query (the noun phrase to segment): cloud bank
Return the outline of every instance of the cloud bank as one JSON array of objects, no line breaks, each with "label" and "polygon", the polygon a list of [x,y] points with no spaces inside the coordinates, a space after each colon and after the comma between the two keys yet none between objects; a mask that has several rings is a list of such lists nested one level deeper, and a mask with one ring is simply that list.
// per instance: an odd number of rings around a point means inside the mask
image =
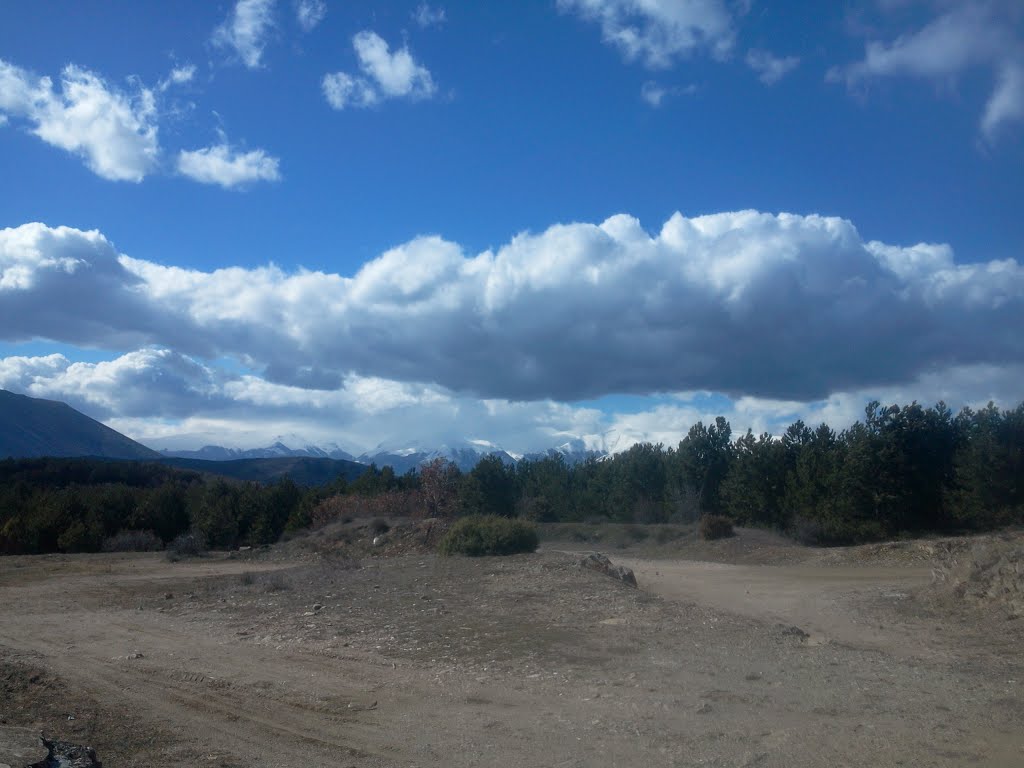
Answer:
[{"label": "cloud bank", "polygon": [[863,240],[851,222],[836,218],[744,211],[689,218],[676,213],[652,236],[628,215],[613,216],[600,224],[566,223],[536,234],[521,233],[499,249],[472,255],[441,237],[421,237],[387,251],[351,276],[305,271],[289,273],[274,266],[197,272],[122,255],[103,234],[35,223],[0,231],[0,339],[15,342],[38,338],[121,351],[156,345],[201,359],[233,358],[271,382],[299,388],[333,390],[351,376],[424,383],[476,398],[572,401],[614,394],[705,390],[739,396],[806,401],[843,391],[899,384],[950,366],[1005,365],[1024,363],[1024,270],[1016,260],[958,264],[949,245],[898,246]]},{"label": "cloud bank", "polygon": [[355,455],[381,446],[393,450],[414,446],[432,448],[474,439],[487,440],[518,454],[540,451],[569,441],[593,450],[620,451],[645,440],[674,446],[697,420],[707,423],[723,414],[738,434],[748,428],[779,434],[797,418],[813,426],[823,421],[841,429],[861,417],[867,400],[907,403],[914,399],[930,404],[942,399],[956,409],[965,404],[980,407],[991,399],[1010,408],[1019,401],[1024,366],[958,366],[917,378],[902,385],[835,393],[822,400],[804,402],[742,397],[731,400],[701,392],[678,393],[646,403],[642,410],[623,408],[611,400],[587,407],[547,400],[526,402],[472,398],[435,386],[349,375],[334,389],[307,389],[274,383],[254,375],[231,372],[164,348],[145,348],[99,363],[73,362],[62,354],[0,358],[0,387],[38,397],[61,400],[156,448],[195,448],[211,443],[236,448],[260,448],[281,439],[292,448],[337,445]]}]

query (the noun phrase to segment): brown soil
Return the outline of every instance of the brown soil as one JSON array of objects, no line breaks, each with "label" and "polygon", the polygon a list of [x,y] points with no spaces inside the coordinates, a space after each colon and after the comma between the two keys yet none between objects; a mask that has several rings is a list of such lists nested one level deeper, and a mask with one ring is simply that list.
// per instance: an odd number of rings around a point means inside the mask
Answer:
[{"label": "brown soil", "polygon": [[927,558],[864,550],[810,550],[743,530],[729,542],[681,542],[676,556],[653,559],[637,548],[608,552],[614,562],[635,569],[639,590],[576,564],[578,554],[550,543],[536,555],[494,559],[439,558],[422,552],[354,561],[340,555],[296,560],[278,550],[245,558],[218,556],[174,563],[153,554],[0,559],[0,724],[40,728],[50,737],[94,746],[105,765],[314,766],[1021,766],[1024,747],[1022,620],[927,601],[932,565]]}]

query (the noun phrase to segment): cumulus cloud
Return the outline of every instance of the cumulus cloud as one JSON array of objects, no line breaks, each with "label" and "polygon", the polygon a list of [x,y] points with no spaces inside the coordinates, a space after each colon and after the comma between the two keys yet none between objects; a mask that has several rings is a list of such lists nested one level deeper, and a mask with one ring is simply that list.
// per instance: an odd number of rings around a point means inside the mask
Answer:
[{"label": "cumulus cloud", "polygon": [[327,7],[324,0],[297,0],[295,7],[296,18],[301,28],[307,33],[311,31],[323,21],[327,14]]},{"label": "cumulus cloud", "polygon": [[392,52],[387,42],[373,31],[362,31],[353,37],[352,42],[363,76],[354,76],[343,72],[329,73],[322,79],[322,89],[329,104],[335,109],[340,110],[350,106],[359,107],[371,106],[385,99],[406,98],[412,100],[420,100],[432,97],[437,89],[429,70],[416,62],[407,47]]},{"label": "cumulus cloud", "polygon": [[798,67],[800,59],[794,56],[778,57],[766,50],[760,49],[751,49],[746,55],[746,63],[758,76],[762,83],[769,86],[775,84]]},{"label": "cumulus cloud", "polygon": [[600,224],[557,225],[539,234],[521,234],[499,249],[468,256],[457,244],[435,237],[418,238],[382,254],[351,276],[265,267],[204,272],[161,265],[120,254],[102,234],[33,224],[0,231],[0,337],[11,342],[42,338],[114,349],[130,349],[155,344],[204,359],[236,358],[273,383],[317,389],[334,389],[350,375],[435,385],[457,393],[486,398],[571,401],[610,394],[709,390],[728,394],[806,401],[842,391],[906,382],[930,370],[957,365],[1006,365],[1024,362],[1024,269],[1014,260],[958,264],[948,245],[897,246],[863,240],[850,222],[837,218],[743,211],[690,218],[676,213],[652,236],[628,215],[615,216]]},{"label": "cumulus cloud", "polygon": [[857,88],[874,79],[890,77],[911,77],[946,83],[975,69],[986,69],[994,74],[995,86],[987,101],[980,123],[981,134],[990,142],[1011,124],[1024,121],[1024,38],[1021,34],[1022,11],[1018,4],[990,0],[986,2],[959,2],[939,5],[944,10],[928,23],[916,31],[900,35],[890,42],[868,40],[864,58],[844,68],[833,68],[828,75],[830,81],[845,81],[850,88]]},{"label": "cumulus cloud", "polygon": [[204,409],[227,410],[231,405],[215,372],[197,361],[168,349],[143,349],[131,352],[113,360],[96,363],[74,362],[62,354],[33,357],[14,356],[0,359],[0,387],[38,397],[63,400],[97,418],[155,418],[166,419],[185,418]]},{"label": "cumulus cloud", "polygon": [[220,144],[196,150],[180,152],[177,159],[177,169],[179,173],[201,183],[216,184],[225,188],[231,188],[259,181],[278,181],[281,177],[279,170],[279,159],[271,156],[261,149],[244,152],[238,151],[225,141]]},{"label": "cumulus cloud", "polygon": [[267,37],[274,27],[274,10],[275,0],[238,0],[229,16],[214,32],[212,40],[215,45],[233,50],[248,69],[258,69],[261,65]]},{"label": "cumulus cloud", "polygon": [[32,133],[47,143],[81,157],[90,170],[105,179],[139,182],[154,168],[158,156],[157,111],[153,92],[136,83],[131,94],[113,87],[97,74],[70,64],[62,72],[60,93],[55,92],[51,78],[38,76],[0,59],[0,114],[24,122]]},{"label": "cumulus cloud", "polygon": [[604,41],[618,48],[628,60],[640,60],[649,68],[668,68],[676,59],[686,57],[697,51],[707,50],[714,58],[725,59],[731,53],[735,40],[732,15],[723,0],[558,0],[559,8],[600,24]]}]

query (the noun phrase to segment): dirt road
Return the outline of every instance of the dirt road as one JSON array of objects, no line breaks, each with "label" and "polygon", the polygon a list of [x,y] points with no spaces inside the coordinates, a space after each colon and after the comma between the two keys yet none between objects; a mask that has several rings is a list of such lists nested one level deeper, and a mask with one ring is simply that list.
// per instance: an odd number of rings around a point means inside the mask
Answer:
[{"label": "dirt road", "polygon": [[667,599],[687,601],[764,621],[795,626],[808,634],[810,643],[836,642],[853,646],[873,648],[895,654],[920,653],[920,643],[908,642],[908,633],[916,633],[921,629],[906,622],[879,624],[876,617],[865,609],[865,603],[902,601],[930,582],[931,569],[923,567],[794,565],[788,566],[740,565],[691,561],[668,561],[621,558],[617,561],[633,569],[644,588]]},{"label": "dirt road", "polygon": [[754,566],[615,558],[637,569],[641,591],[575,566],[573,557],[552,552],[511,558],[471,560],[424,555],[365,561],[358,570],[336,563],[241,562],[219,558],[171,564],[154,555],[0,559],[0,721],[92,742],[106,765],[331,766],[889,766],[1021,766],[1024,666],[1019,643],[1003,642],[1018,626],[980,634],[969,623],[901,609],[927,575],[921,567],[889,569],[831,566]]}]

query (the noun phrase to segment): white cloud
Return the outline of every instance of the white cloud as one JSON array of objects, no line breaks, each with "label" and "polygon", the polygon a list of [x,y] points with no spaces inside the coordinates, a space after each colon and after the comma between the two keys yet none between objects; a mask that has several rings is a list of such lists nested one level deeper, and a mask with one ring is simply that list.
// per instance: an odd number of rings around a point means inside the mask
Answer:
[{"label": "white cloud", "polygon": [[162,92],[173,86],[186,84],[194,80],[197,70],[196,66],[191,64],[173,68],[166,78],[159,83],[158,90]]},{"label": "white cloud", "polygon": [[119,254],[101,234],[35,224],[0,231],[0,338],[15,342],[38,338],[125,351],[154,344],[203,359],[234,358],[275,384],[331,391],[351,376],[415,382],[488,399],[572,401],[610,394],[704,390],[756,397],[808,401],[840,392],[907,382],[937,367],[1020,364],[1024,359],[1024,268],[1015,260],[957,264],[951,248],[941,245],[896,246],[864,241],[850,222],[836,218],[742,211],[690,218],[675,214],[652,236],[628,215],[615,216],[600,224],[556,225],[538,234],[520,234],[497,250],[468,255],[456,244],[437,237],[416,238],[371,260],[352,276],[264,267],[203,272],[165,266]]},{"label": "white cloud", "polygon": [[947,83],[978,67],[993,72],[996,84],[988,99],[980,125],[982,135],[990,142],[1010,124],[1024,122],[1024,39],[1019,22],[1021,10],[1013,3],[990,2],[964,2],[940,5],[945,10],[917,31],[900,35],[890,43],[872,39],[866,43],[864,59],[843,68],[834,68],[827,73],[830,81],[845,81],[850,88],[861,87],[872,79],[898,76],[927,79],[939,83]]},{"label": "white cloud", "polygon": [[646,81],[641,88],[641,99],[653,108],[658,108],[664,103],[667,98],[679,95],[691,95],[697,92],[697,86],[693,84],[682,86],[665,86],[655,81]]},{"label": "white cloud", "polygon": [[323,21],[327,14],[327,7],[324,0],[296,0],[295,7],[296,18],[301,28],[307,33],[311,31]]},{"label": "white cloud", "polygon": [[27,122],[31,132],[47,143],[82,157],[89,170],[106,179],[139,182],[154,168],[159,153],[156,104],[153,92],[135,83],[134,93],[129,94],[112,87],[98,75],[74,65],[68,65],[62,72],[60,93],[55,92],[51,78],[37,76],[0,59],[0,114]]},{"label": "white cloud", "polygon": [[785,76],[797,68],[800,62],[799,58],[794,56],[778,57],[766,50],[758,49],[752,49],[747,53],[746,60],[747,65],[758,74],[759,79],[766,85],[774,85]]},{"label": "white cloud", "polygon": [[349,106],[360,107],[372,106],[380,101],[380,97],[371,84],[364,79],[353,77],[343,72],[325,74],[322,83],[322,89],[326,99],[331,107],[337,110],[341,110]]},{"label": "white cloud", "polygon": [[322,81],[322,88],[329,104],[335,109],[341,110],[348,106],[363,107],[371,106],[385,99],[402,98],[413,100],[428,99],[436,93],[436,86],[429,71],[415,61],[407,47],[391,52],[388,43],[373,31],[363,31],[354,36],[352,42],[363,76],[359,77],[340,72],[326,74]]},{"label": "white cloud", "polygon": [[230,188],[258,181],[277,181],[281,178],[278,159],[269,155],[262,149],[240,152],[230,146],[226,141],[220,144],[196,150],[179,152],[177,163],[177,169],[179,173],[201,183],[216,184],[226,188]]},{"label": "white cloud", "polygon": [[232,49],[248,69],[260,68],[267,37],[274,27],[274,10],[275,0],[238,0],[230,15],[214,32],[212,39],[215,45]]},{"label": "white cloud", "polygon": [[735,39],[732,16],[723,0],[558,0],[558,8],[600,23],[604,41],[619,48],[628,60],[641,60],[649,68],[667,68],[678,58],[689,56],[696,51],[707,50],[716,58],[725,59],[731,52]]},{"label": "white cloud", "polygon": [[982,133],[989,142],[994,142],[1003,128],[1010,124],[1024,122],[1024,55],[1020,60],[1005,64],[999,74],[995,88],[986,105],[981,124]]},{"label": "white cloud", "polygon": [[227,411],[231,406],[214,371],[193,359],[167,349],[143,349],[128,353],[113,360],[96,363],[73,362],[60,353],[39,357],[0,357],[0,387],[37,397],[59,399],[99,417],[184,418],[207,407]]},{"label": "white cloud", "polygon": [[446,20],[446,10],[442,7],[433,8],[424,2],[419,4],[412,14],[412,18],[421,27],[426,28],[434,26],[440,26],[444,24]]},{"label": "white cloud", "polygon": [[656,108],[661,106],[664,99],[668,92],[666,88],[653,81],[649,81],[644,83],[641,89],[641,98],[652,107]]}]

